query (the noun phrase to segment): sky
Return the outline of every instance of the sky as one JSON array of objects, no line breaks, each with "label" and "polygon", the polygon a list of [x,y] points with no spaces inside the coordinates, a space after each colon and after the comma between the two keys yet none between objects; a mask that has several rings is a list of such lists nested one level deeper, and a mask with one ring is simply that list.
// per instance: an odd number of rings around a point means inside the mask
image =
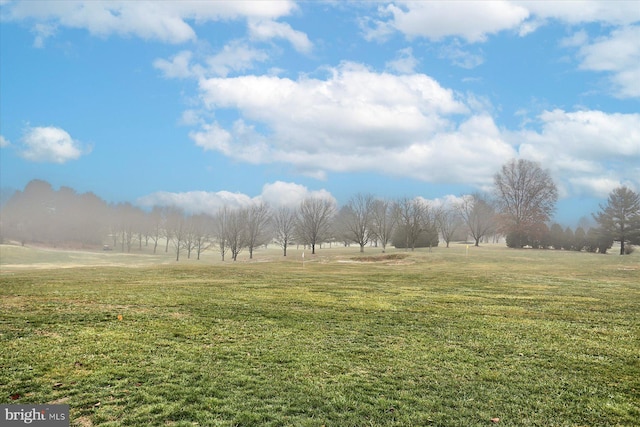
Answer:
[{"label": "sky", "polygon": [[260,200],[276,205],[293,204],[308,196],[331,197],[342,205],[359,192],[385,198],[416,197],[440,201],[491,188],[494,174],[511,158],[533,160],[549,171],[560,191],[555,220],[568,225],[597,210],[612,189],[622,184],[640,191],[640,1],[318,1],[0,1],[0,187],[19,191],[33,178],[95,194],[110,202],[131,202],[145,208],[158,204],[176,204],[190,211],[215,212],[222,204],[241,205]]}]

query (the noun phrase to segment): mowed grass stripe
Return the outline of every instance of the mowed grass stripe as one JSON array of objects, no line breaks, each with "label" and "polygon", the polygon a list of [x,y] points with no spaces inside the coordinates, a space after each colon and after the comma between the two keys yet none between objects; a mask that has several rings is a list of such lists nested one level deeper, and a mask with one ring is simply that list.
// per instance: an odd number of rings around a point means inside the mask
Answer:
[{"label": "mowed grass stripe", "polygon": [[485,425],[498,416],[502,425],[635,425],[640,417],[640,340],[637,321],[640,305],[638,258],[538,251],[481,250],[466,258],[459,252],[438,250],[413,253],[401,263],[358,261],[356,253],[319,257],[305,265],[276,259],[265,262],[209,265],[183,264],[129,268],[100,267],[47,270],[11,270],[0,275],[1,312],[0,323],[0,399],[5,403],[65,402],[71,405],[71,416],[77,425],[274,425],[330,426]]}]

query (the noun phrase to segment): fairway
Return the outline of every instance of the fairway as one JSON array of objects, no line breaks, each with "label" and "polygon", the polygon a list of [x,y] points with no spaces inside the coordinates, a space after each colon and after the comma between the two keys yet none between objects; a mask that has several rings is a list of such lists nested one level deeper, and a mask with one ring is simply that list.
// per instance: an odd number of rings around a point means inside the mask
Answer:
[{"label": "fairway", "polygon": [[253,261],[220,262],[212,252],[200,261],[171,262],[169,257],[139,254],[128,258],[122,254],[48,252],[49,259],[35,249],[2,246],[0,280],[0,403],[69,403],[72,425],[135,426],[488,426],[634,426],[640,418],[640,255],[620,256],[564,251],[512,250],[497,246],[473,247],[456,246],[411,252],[391,250],[386,257],[378,249],[324,248],[301,264],[301,250],[292,249],[286,260],[275,250],[258,250]]}]

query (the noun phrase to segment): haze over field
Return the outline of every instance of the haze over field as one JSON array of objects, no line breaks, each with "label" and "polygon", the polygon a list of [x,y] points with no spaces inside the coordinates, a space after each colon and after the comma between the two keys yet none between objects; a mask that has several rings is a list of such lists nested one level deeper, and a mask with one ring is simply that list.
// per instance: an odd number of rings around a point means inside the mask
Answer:
[{"label": "haze over field", "polygon": [[323,195],[343,203],[356,192],[369,192],[381,197],[417,197],[443,200],[491,187],[493,174],[510,158],[534,159],[551,172],[560,194],[555,220],[574,225],[581,216],[594,212],[612,189],[622,184],[638,191],[640,185],[640,9],[634,1],[535,2],[523,1],[467,2],[296,2],[292,1],[194,2],[106,2],[0,1],[0,86],[0,185],[18,191],[34,178],[86,192],[91,191],[111,202],[129,201],[144,207],[175,204],[188,210],[203,209],[213,212],[223,205],[245,205],[256,199],[282,205],[295,204],[308,195]]}]

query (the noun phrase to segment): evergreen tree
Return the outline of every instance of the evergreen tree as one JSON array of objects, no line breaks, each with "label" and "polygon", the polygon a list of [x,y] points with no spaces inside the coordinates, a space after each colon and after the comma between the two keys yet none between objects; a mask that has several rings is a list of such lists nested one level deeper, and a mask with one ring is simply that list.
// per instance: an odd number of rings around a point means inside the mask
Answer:
[{"label": "evergreen tree", "polygon": [[640,195],[626,187],[622,186],[615,189],[609,194],[607,205],[605,206],[600,205],[601,211],[594,215],[594,219],[598,222],[603,232],[607,234],[610,238],[616,241],[620,241],[620,255],[625,254],[625,244],[630,243],[640,243]]}]

